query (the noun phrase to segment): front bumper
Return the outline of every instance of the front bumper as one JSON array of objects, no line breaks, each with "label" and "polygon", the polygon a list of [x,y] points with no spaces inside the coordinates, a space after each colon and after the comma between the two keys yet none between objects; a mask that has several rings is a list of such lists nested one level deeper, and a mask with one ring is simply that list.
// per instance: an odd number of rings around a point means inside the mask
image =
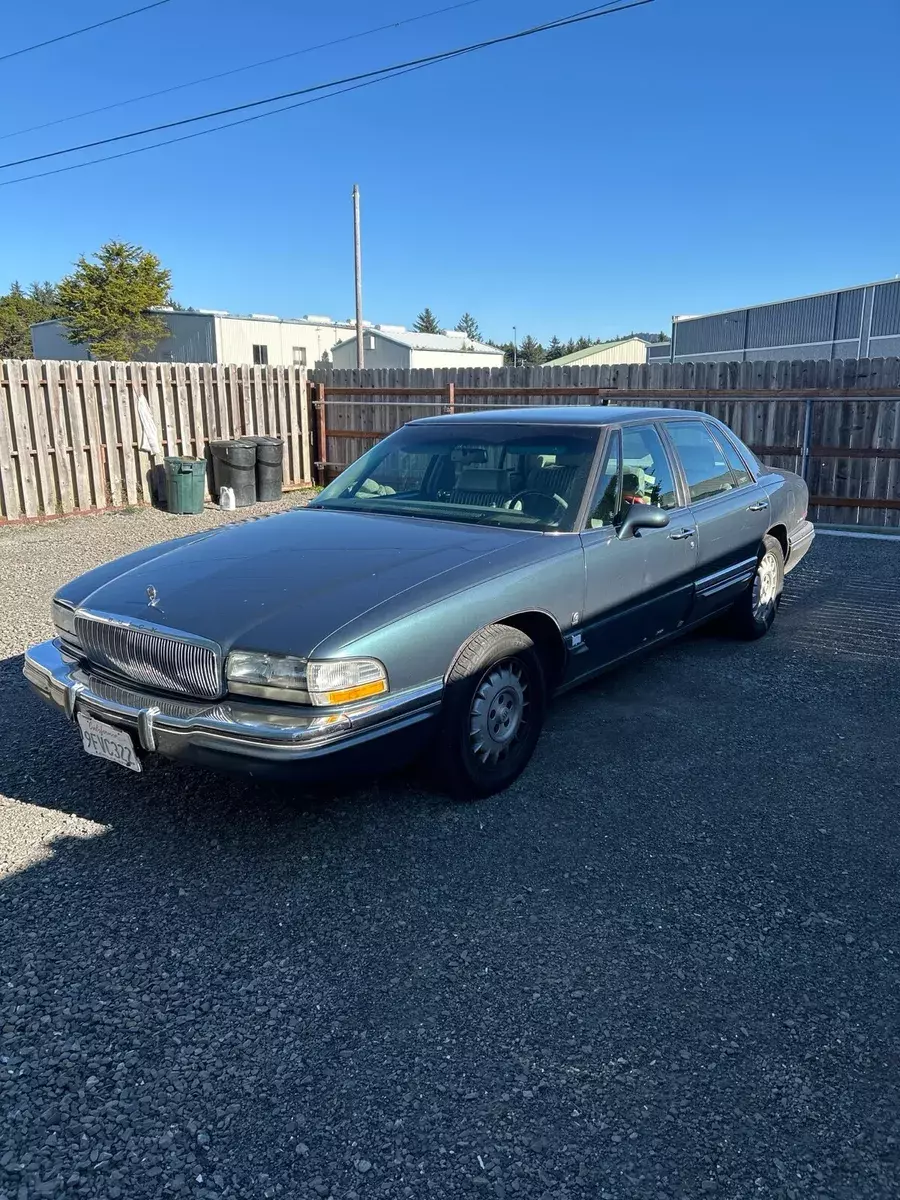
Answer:
[{"label": "front bumper", "polygon": [[427,743],[440,708],[443,686],[441,680],[338,710],[297,708],[291,705],[237,702],[227,698],[218,702],[198,702],[154,695],[91,673],[54,640],[35,645],[26,652],[23,672],[28,683],[42,698],[62,709],[73,722],[80,710],[133,734],[142,751],[256,776],[295,776],[297,767],[308,766],[313,777],[332,775],[338,767],[383,771],[403,764]]}]

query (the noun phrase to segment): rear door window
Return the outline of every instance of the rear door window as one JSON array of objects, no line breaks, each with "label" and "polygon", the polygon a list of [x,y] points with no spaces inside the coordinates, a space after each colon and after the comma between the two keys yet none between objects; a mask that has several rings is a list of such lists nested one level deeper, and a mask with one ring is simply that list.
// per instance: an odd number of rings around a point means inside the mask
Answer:
[{"label": "rear door window", "polygon": [[721,495],[734,489],[736,482],[723,451],[712,436],[704,422],[698,420],[684,422],[674,421],[666,423],[666,428],[676,448],[688,486],[691,503],[696,503]]},{"label": "rear door window", "polygon": [[741,487],[753,482],[751,475],[731,441],[722,430],[712,426],[711,431],[717,443],[721,448],[725,458],[733,474],[736,486]]}]

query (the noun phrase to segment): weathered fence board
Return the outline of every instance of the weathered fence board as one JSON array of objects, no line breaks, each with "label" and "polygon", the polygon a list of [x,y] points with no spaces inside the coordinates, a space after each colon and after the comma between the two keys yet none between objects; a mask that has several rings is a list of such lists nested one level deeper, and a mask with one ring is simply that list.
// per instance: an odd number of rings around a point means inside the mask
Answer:
[{"label": "weathered fence board", "polygon": [[21,513],[21,506],[17,464],[14,457],[15,439],[13,430],[11,402],[11,391],[6,374],[6,363],[3,367],[3,386],[0,395],[0,486],[2,493],[4,512],[8,513],[11,520],[18,519]]},{"label": "weathered fence board", "polygon": [[140,464],[137,457],[136,419],[128,369],[124,363],[114,363],[112,385],[116,409],[119,419],[126,504],[136,505],[140,497]]},{"label": "weathered fence board", "polygon": [[216,364],[7,361],[0,363],[0,523],[145,503],[151,501],[151,455],[141,450],[142,434],[137,408],[141,395],[148,400],[165,454],[205,457],[207,441],[254,432],[284,437],[284,480],[287,488],[305,485],[311,478],[310,433],[304,371],[285,367],[239,367]]}]

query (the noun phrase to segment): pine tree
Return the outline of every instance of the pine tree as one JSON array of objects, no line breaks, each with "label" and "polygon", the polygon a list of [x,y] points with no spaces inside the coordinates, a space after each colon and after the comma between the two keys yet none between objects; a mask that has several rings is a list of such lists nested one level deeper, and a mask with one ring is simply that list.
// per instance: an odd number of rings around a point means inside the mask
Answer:
[{"label": "pine tree", "polygon": [[33,356],[30,329],[32,324],[51,319],[57,315],[57,297],[55,284],[32,285],[26,293],[19,282],[14,281],[7,295],[0,296],[0,358],[29,359]]},{"label": "pine tree", "polygon": [[439,334],[441,331],[440,323],[429,307],[426,307],[418,316],[413,327],[415,332],[431,334]]},{"label": "pine tree", "polygon": [[518,350],[518,359],[520,363],[539,364],[544,361],[544,347],[530,335],[526,335],[520,344]]},{"label": "pine tree", "polygon": [[558,338],[554,335],[551,339],[546,352],[546,362],[561,357],[565,352],[565,348]]},{"label": "pine tree", "polygon": [[474,341],[481,341],[481,333],[477,321],[469,312],[465,312],[461,317],[455,328],[458,331],[463,333],[469,338]]},{"label": "pine tree", "polygon": [[75,271],[60,282],[59,289],[59,316],[67,328],[68,339],[73,344],[87,344],[94,359],[127,361],[153,346],[169,333],[164,320],[147,309],[167,303],[170,285],[170,272],[163,268],[158,258],[140,247],[124,243],[110,242],[102,246],[91,263],[82,255],[75,265]]}]

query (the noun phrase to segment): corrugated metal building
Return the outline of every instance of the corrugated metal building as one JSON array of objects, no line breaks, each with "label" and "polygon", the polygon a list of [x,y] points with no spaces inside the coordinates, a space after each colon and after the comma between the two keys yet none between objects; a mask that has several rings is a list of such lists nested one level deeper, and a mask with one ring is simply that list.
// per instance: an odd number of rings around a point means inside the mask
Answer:
[{"label": "corrugated metal building", "polygon": [[666,360],[676,362],[880,357],[900,354],[900,279],[884,281],[767,304],[753,306],[700,316],[673,317],[672,342],[650,347],[649,361]]},{"label": "corrugated metal building", "polygon": [[[205,362],[312,367],[355,327],[352,322],[337,322],[328,317],[311,315],[293,320],[258,314],[242,316],[211,310],[188,311],[161,309],[156,312],[168,326],[169,336],[141,356],[147,361]],[[62,323],[54,320],[39,323],[30,327],[34,356],[39,359],[86,359],[90,357],[86,346],[69,344]]]},{"label": "corrugated metal building", "polygon": [[[460,332],[448,331],[438,334],[417,333],[400,326],[376,325],[363,332],[365,368],[395,368],[399,369],[434,368],[499,367],[503,365],[504,354],[501,349],[475,341]],[[335,345],[332,354],[334,368],[355,368],[357,363],[355,335]]]},{"label": "corrugated metal building", "polygon": [[547,361],[545,365],[551,366],[617,364],[643,363],[647,361],[649,343],[642,338],[633,337],[611,341],[596,343],[586,348]]}]

